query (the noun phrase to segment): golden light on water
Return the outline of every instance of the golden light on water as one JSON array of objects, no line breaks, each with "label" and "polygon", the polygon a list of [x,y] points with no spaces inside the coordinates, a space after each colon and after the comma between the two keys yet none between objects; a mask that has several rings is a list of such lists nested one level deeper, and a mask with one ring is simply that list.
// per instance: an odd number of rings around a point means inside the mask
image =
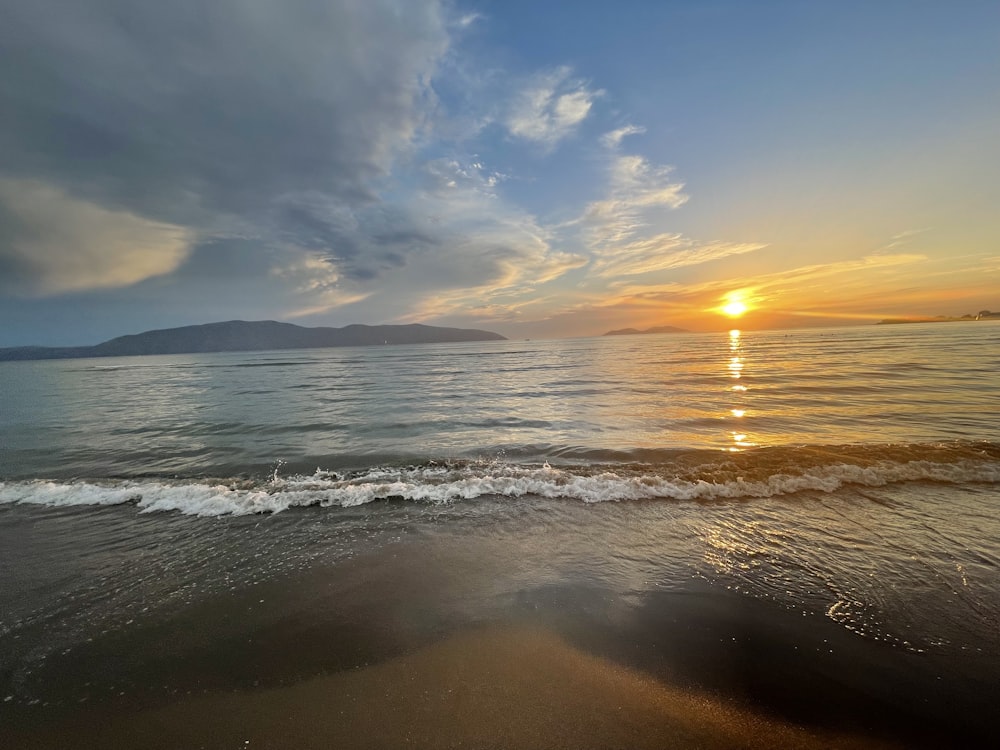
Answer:
[{"label": "golden light on water", "polygon": [[[729,356],[727,366],[729,377],[735,380],[740,380],[744,373],[745,365],[743,353],[743,347],[742,332],[738,329],[731,329],[729,333]],[[746,385],[736,384],[729,387],[731,391],[740,395],[729,411],[730,418],[743,419],[747,413],[744,394],[749,390]],[[732,443],[726,449],[732,452],[743,451],[756,445],[746,433],[736,430],[730,430],[729,435]]]},{"label": "golden light on water", "polygon": [[729,331],[730,342],[729,343],[730,353],[734,355],[730,359],[728,367],[731,377],[735,379],[740,379],[743,367],[742,358],[739,354],[741,345],[741,333],[737,328]]}]

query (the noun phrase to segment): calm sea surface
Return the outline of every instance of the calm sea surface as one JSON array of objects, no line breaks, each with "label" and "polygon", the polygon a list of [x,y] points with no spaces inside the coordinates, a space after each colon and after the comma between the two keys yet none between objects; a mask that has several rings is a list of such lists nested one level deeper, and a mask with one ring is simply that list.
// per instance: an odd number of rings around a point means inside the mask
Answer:
[{"label": "calm sea surface", "polygon": [[[659,597],[719,593],[817,623],[816,660],[828,636],[867,650],[873,667],[849,687],[890,705],[895,698],[879,684],[911,681],[928,699],[914,710],[945,728],[1000,699],[1000,324],[980,322],[793,331],[649,336],[0,363],[0,712],[142,695],[232,684],[160,669],[135,658],[108,661],[107,674],[90,671],[88,651],[225,601],[257,601],[247,592],[358,563],[374,550],[399,550],[414,581],[438,581],[421,602],[372,624],[405,645],[469,623],[531,617],[568,632],[584,619],[613,630]],[[295,675],[336,667],[310,651],[312,660],[288,668]],[[719,690],[711,675],[691,667],[688,683]],[[276,615],[247,606],[249,622],[264,628]],[[215,623],[224,642],[237,626],[223,617]],[[463,570],[462,580],[441,576],[444,568]]]},{"label": "calm sea surface", "polygon": [[758,447],[939,443],[996,439],[1000,434],[997,399],[1000,382],[1000,326],[990,323],[872,327],[811,331],[617,337],[553,341],[523,341],[4,363],[0,368],[0,476],[7,480],[171,476],[260,477],[274,473],[357,468],[450,458],[539,462],[575,459],[593,462],[651,458],[646,451],[743,450]]}]

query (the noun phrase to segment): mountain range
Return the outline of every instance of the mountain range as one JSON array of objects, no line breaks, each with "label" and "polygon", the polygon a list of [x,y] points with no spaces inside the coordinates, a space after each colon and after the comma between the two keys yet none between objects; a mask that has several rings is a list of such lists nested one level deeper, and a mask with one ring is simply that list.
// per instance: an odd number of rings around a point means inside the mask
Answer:
[{"label": "mountain range", "polygon": [[372,326],[356,324],[341,328],[323,327],[310,328],[276,321],[230,321],[149,331],[115,338],[93,346],[63,347],[48,347],[30,346],[0,349],[0,361],[148,355],[240,351],[253,351],[398,344],[413,344],[505,340],[504,336],[484,330],[437,327],[418,324]]}]

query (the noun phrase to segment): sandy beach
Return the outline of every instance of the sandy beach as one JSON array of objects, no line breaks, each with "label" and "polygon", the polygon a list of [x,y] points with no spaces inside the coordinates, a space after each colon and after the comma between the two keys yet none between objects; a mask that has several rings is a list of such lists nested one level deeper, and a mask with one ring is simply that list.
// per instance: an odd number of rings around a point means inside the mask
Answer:
[{"label": "sandy beach", "polygon": [[818,732],[735,707],[715,698],[670,686],[641,673],[575,649],[554,634],[534,627],[478,628],[378,665],[310,679],[282,688],[253,691],[211,692],[160,708],[122,716],[99,711],[27,737],[12,737],[18,747],[260,748],[388,748],[392,747],[571,748],[877,748],[897,746],[856,736]]},{"label": "sandy beach", "polygon": [[512,597],[495,595],[524,574],[511,567],[501,545],[447,533],[362,554],[338,564],[189,605],[171,617],[112,632],[49,660],[36,677],[49,690],[48,703],[7,712],[5,746],[23,748],[240,748],[399,748],[765,748],[960,747],[989,729],[946,725],[948,705],[923,699],[927,682],[922,657],[858,638],[824,618],[807,617],[706,586],[635,600],[589,582],[563,582]]}]

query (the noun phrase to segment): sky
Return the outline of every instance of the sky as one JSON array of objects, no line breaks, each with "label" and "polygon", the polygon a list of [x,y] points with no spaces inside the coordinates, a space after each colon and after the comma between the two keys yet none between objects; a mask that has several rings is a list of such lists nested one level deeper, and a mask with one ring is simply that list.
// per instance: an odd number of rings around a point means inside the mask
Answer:
[{"label": "sky", "polygon": [[0,0],[0,346],[89,344],[143,330],[226,320],[280,320],[305,325],[412,323],[482,328],[517,339],[597,335],[614,328],[671,325],[703,331],[872,323],[890,317],[957,315],[1000,308],[1000,7],[996,0],[841,0],[490,1],[390,0]]}]

